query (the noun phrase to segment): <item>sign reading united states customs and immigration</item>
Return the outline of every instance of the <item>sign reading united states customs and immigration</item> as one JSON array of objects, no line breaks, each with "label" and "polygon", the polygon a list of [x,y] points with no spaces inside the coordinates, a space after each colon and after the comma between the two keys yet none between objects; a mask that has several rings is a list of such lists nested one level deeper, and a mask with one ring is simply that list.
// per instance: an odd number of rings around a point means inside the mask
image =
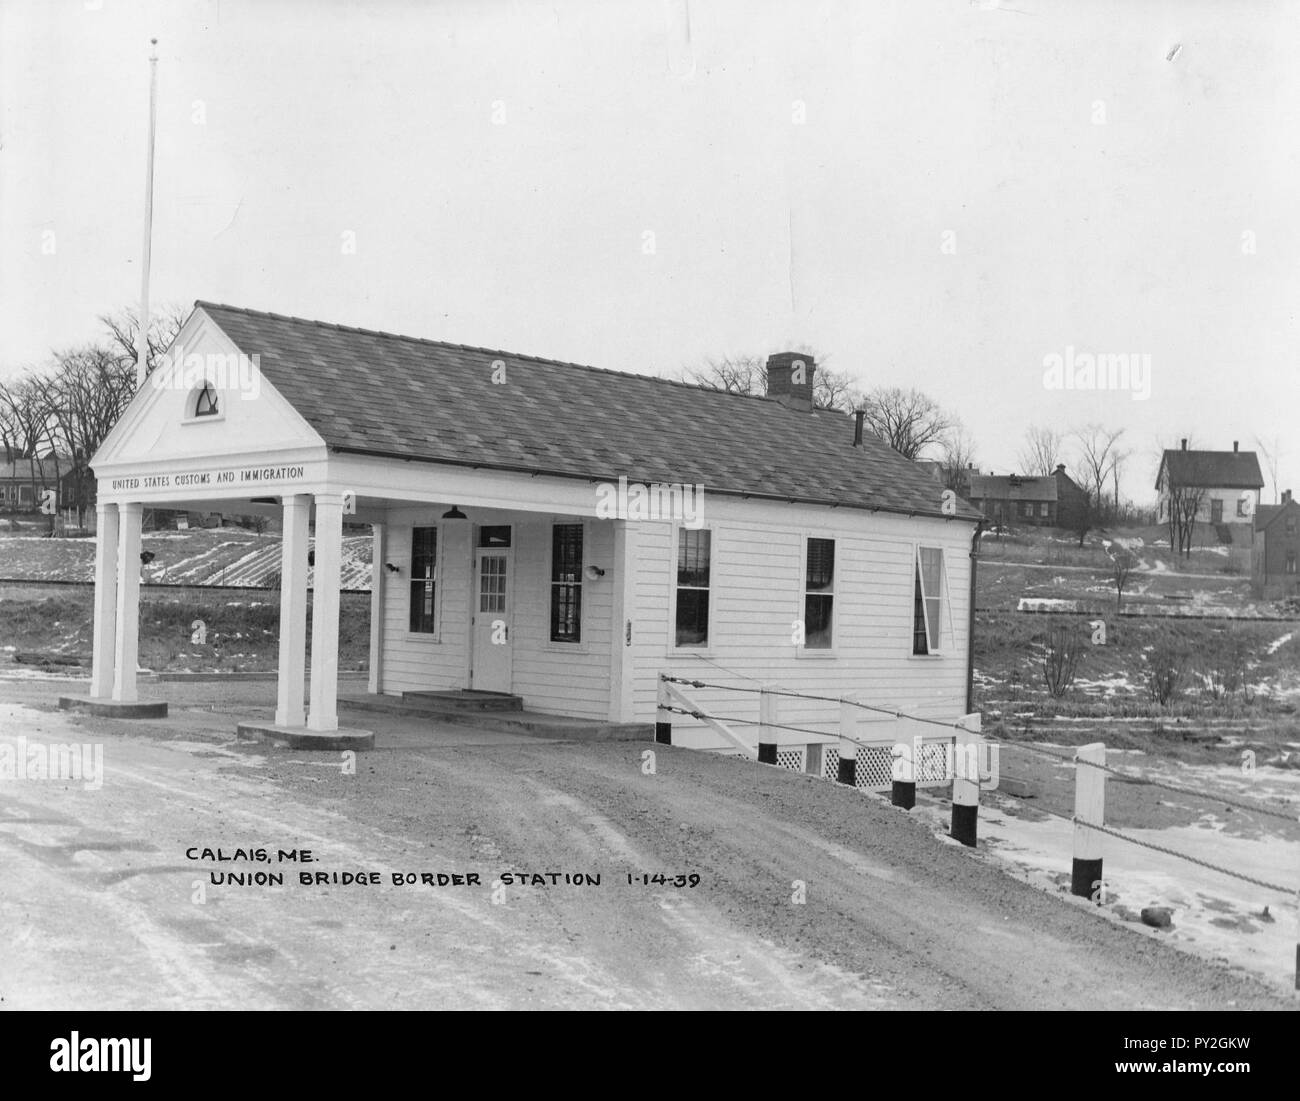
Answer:
[{"label": "sign reading united states customs and immigration", "polygon": [[212,470],[179,470],[170,472],[110,479],[110,488],[113,492],[139,489],[196,488],[229,486],[234,487],[253,487],[266,483],[301,481],[305,476],[305,468],[302,464],[281,466],[260,466]]}]

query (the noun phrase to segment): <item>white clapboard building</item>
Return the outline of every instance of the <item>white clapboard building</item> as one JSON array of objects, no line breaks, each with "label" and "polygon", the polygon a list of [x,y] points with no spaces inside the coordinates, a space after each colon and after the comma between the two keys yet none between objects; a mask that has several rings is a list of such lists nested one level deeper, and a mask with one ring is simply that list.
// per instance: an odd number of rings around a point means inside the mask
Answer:
[{"label": "white clapboard building", "polygon": [[[94,459],[99,531],[92,702],[136,702],[140,522],[143,507],[278,513],[284,520],[278,726],[326,734],[337,729],[337,651],[342,524],[374,525],[370,692],[387,696],[443,690],[512,694],[530,711],[612,722],[653,723],[662,673],[723,686],[694,691],[703,705],[743,719],[754,711],[754,696],[727,690],[765,683],[828,699],[800,708],[804,724],[833,723],[840,694],[944,720],[968,713],[975,511],[845,415],[811,408],[814,363],[789,352],[769,359],[767,397],[743,396],[660,379],[200,302]],[[314,524],[311,661],[306,663],[309,527]],[[683,718],[679,740],[708,744],[712,733]]]}]

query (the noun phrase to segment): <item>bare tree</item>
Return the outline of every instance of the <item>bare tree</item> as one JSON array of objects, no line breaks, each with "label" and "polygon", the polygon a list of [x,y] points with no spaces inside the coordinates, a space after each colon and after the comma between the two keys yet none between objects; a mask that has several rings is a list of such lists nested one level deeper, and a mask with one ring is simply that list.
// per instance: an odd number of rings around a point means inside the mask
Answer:
[{"label": "bare tree", "polygon": [[1080,485],[1080,489],[1083,498],[1076,508],[1072,509],[1070,518],[1071,528],[1078,536],[1078,544],[1081,549],[1084,545],[1087,535],[1097,522],[1096,499],[1091,491]]},{"label": "bare tree", "polygon": [[943,455],[941,461],[941,474],[944,487],[958,493],[969,492],[969,479],[970,469],[976,462],[973,440],[967,430],[962,426],[950,431],[943,441]]},{"label": "bare tree", "polygon": [[56,354],[52,370],[34,380],[46,402],[51,450],[68,456],[72,499],[66,504],[77,508],[79,521],[84,519],[84,511],[93,501],[93,484],[89,464],[95,452],[124,411],[134,392],[134,363],[103,346],[94,344]]},{"label": "bare tree", "polygon": [[[708,359],[702,366],[684,369],[681,376],[684,381],[710,389],[753,395],[766,394],[766,360],[760,356],[748,355],[736,355]],[[813,376],[813,405],[817,408],[849,413],[860,405],[862,397],[854,379],[848,373],[829,368],[824,362],[817,363]],[[809,359],[816,361],[815,353],[809,352]]]},{"label": "bare tree", "polygon": [[[137,343],[139,331],[139,312],[132,308],[125,308],[101,316],[99,320],[104,324],[107,340],[106,351],[121,364],[130,364],[133,371],[137,360]],[[153,372],[162,354],[172,342],[184,321],[188,312],[173,303],[150,311],[146,368],[146,376]]]},{"label": "bare tree", "polygon": [[[0,429],[7,456],[32,459],[33,500],[53,475],[53,487],[70,491],[61,504],[77,508],[80,519],[93,500],[94,484],[89,465],[94,454],[135,393],[135,342],[139,327],[137,315],[128,309],[101,317],[106,330],[103,340],[56,352],[45,366],[29,369],[15,384],[0,384]],[[171,306],[150,317],[148,355],[151,370],[174,337],[183,321],[180,311]],[[51,456],[47,464],[40,461],[42,453]]]},{"label": "bare tree", "polygon": [[1079,457],[1076,465],[1077,479],[1081,487],[1089,491],[1096,508],[1097,522],[1104,522],[1106,511],[1105,505],[1107,484],[1126,456],[1118,447],[1118,443],[1125,429],[1108,429],[1098,424],[1090,424],[1074,431],[1073,435],[1079,446]]},{"label": "bare tree", "polygon": [[1256,442],[1257,449],[1264,458],[1266,467],[1274,491],[1275,505],[1280,501],[1277,475],[1281,451],[1281,442],[1279,436],[1274,436],[1270,444],[1266,446],[1264,442],[1257,437]]},{"label": "bare tree", "polygon": [[1190,558],[1196,522],[1205,500],[1206,491],[1203,487],[1186,485],[1170,481],[1167,488],[1168,520],[1170,535],[1171,557],[1176,558],[1180,553],[1185,557]]},{"label": "bare tree", "polygon": [[1116,593],[1116,608],[1118,612],[1121,608],[1123,592],[1138,564],[1136,556],[1127,548],[1114,543],[1107,551],[1111,559],[1112,572]]},{"label": "bare tree", "polygon": [[1059,431],[1046,427],[1030,426],[1024,435],[1025,442],[1017,456],[1020,472],[1026,475],[1043,477],[1051,475],[1059,463],[1063,440],[1063,436]]},{"label": "bare tree", "polygon": [[862,406],[864,399],[855,379],[846,372],[837,371],[819,365],[814,375],[813,403],[817,408],[848,413]]},{"label": "bare tree", "polygon": [[879,387],[869,392],[862,403],[866,422],[875,434],[907,458],[916,460],[927,447],[939,444],[949,432],[959,426],[958,420],[943,410],[936,401],[918,390],[893,387]]},{"label": "bare tree", "polygon": [[760,395],[765,392],[765,361],[757,356],[743,355],[739,356],[725,356],[706,360],[702,366],[685,369],[682,373],[682,380],[710,389],[743,394]]},{"label": "bare tree", "polygon": [[10,384],[0,383],[0,440],[3,444],[6,462],[33,456],[37,452],[44,430],[45,410],[44,401],[29,374]]}]

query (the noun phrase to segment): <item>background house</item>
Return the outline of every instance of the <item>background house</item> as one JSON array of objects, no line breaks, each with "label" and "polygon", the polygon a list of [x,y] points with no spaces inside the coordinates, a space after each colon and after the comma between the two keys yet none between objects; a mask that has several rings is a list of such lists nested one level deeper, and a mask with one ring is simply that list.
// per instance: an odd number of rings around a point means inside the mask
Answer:
[{"label": "background house", "polygon": [[1232,451],[1188,450],[1185,437],[1179,449],[1166,449],[1163,453],[1155,485],[1158,492],[1158,522],[1168,522],[1171,507],[1177,507],[1179,498],[1196,503],[1194,522],[1212,525],[1220,543],[1229,546],[1233,563],[1245,572],[1252,572],[1251,550],[1254,543],[1255,519],[1264,482],[1256,453],[1252,451],[1240,451],[1238,441],[1233,441]]},{"label": "background house", "polygon": [[66,456],[55,457],[52,453],[43,458],[18,458],[0,465],[0,512],[35,512],[39,510],[41,490],[60,486],[59,502],[61,506],[72,485],[72,460]]},{"label": "background house", "polygon": [[1026,477],[1019,475],[974,475],[970,477],[969,501],[993,523],[1000,525],[1018,524],[1052,526],[1056,524],[1057,502],[1057,489],[1055,479],[1050,477]]},{"label": "background house", "polygon": [[1048,476],[1006,475],[1002,476],[971,474],[965,498],[995,524],[1069,527],[1074,525],[1081,509],[1087,509],[1087,495],[1067,474],[1063,465],[1058,465],[1054,473]]},{"label": "background house", "polygon": [[1290,490],[1285,490],[1280,505],[1260,505],[1255,518],[1255,541],[1252,559],[1252,583],[1256,595],[1266,599],[1276,599],[1287,596],[1300,596],[1300,503],[1294,500]]}]

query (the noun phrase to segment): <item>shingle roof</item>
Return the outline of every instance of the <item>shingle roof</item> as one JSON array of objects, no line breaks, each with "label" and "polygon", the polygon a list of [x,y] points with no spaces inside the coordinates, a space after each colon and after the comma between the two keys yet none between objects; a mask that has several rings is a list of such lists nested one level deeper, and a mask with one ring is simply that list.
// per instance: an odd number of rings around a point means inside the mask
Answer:
[{"label": "shingle roof", "polygon": [[1261,531],[1268,527],[1279,515],[1291,509],[1300,510],[1300,502],[1294,499],[1288,502],[1272,505],[1259,505],[1256,511],[1255,520],[1255,531]]},{"label": "shingle roof", "polygon": [[971,486],[969,495],[971,499],[997,499],[1032,501],[1056,501],[1058,497],[1056,477],[1033,477],[981,475],[972,475],[970,479]]},{"label": "shingle roof", "polygon": [[[1258,489],[1263,488],[1264,482],[1257,456],[1253,451],[1221,451],[1168,449],[1162,454],[1161,471],[1167,467],[1171,484],[1188,487]],[[1160,474],[1158,470],[1156,486],[1160,486]]]},{"label": "shingle roof", "polygon": [[[872,436],[855,449],[852,418],[839,413],[794,410],[773,399],[720,392],[688,384],[509,353],[345,327],[200,301],[196,302],[245,355],[259,355],[260,371],[334,450],[591,479],[702,484],[706,493],[744,494],[940,516],[941,491],[929,474]],[[980,519],[976,511],[959,501],[957,516],[970,520]],[[505,384],[494,384],[494,362],[505,364]]]},{"label": "shingle roof", "polygon": [[[56,464],[54,459],[50,458],[35,460],[28,458],[21,458],[9,463],[0,463],[0,480],[16,480],[31,481],[34,473],[36,482],[51,480],[55,477]],[[72,470],[72,460],[65,456],[59,458],[57,466],[60,477],[66,476]]]}]

